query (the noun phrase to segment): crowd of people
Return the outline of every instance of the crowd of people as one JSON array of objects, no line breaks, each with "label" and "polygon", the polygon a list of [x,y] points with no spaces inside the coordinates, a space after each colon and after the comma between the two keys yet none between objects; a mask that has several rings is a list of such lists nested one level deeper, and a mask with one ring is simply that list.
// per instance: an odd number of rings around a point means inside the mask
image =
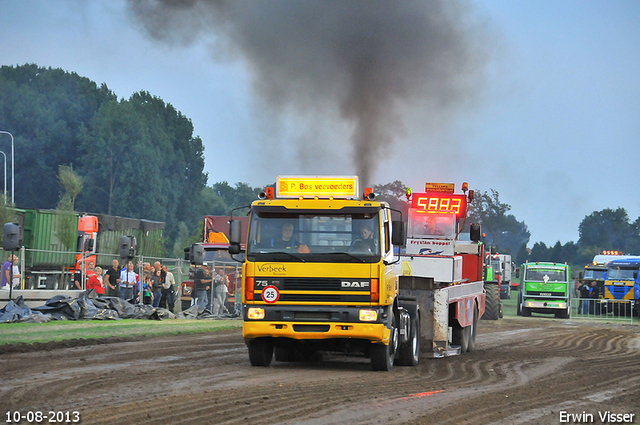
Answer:
[{"label": "crowd of people", "polygon": [[[139,295],[142,290],[142,302],[155,307],[165,308],[173,312],[175,306],[176,284],[173,273],[168,270],[167,266],[158,261],[153,264],[146,262],[142,265],[142,277],[135,271],[133,261],[127,261],[124,267],[120,268],[119,259],[114,259],[110,268],[104,272],[100,266],[96,267],[93,260],[88,261],[85,273],[87,290],[92,289],[99,295],[118,297],[125,300],[134,300],[139,301]],[[82,281],[83,277],[82,270],[77,270],[73,277],[74,289],[82,290]],[[140,270],[140,263],[136,269]]]},{"label": "crowd of people", "polygon": [[195,270],[194,281],[194,290],[192,293],[192,305],[199,305],[208,307],[209,303],[208,294],[213,284],[213,314],[217,315],[225,313],[229,313],[226,303],[228,294],[229,278],[225,273],[224,277],[221,270],[213,270],[207,264],[199,267]]}]

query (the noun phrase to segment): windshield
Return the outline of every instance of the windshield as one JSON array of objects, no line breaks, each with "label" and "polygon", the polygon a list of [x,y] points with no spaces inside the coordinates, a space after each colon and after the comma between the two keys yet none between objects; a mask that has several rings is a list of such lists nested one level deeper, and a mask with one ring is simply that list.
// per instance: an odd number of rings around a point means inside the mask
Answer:
[{"label": "windshield", "polygon": [[562,269],[556,269],[528,268],[527,270],[525,279],[528,281],[553,282],[567,282],[566,270]]},{"label": "windshield", "polygon": [[607,272],[607,279],[628,280],[636,280],[638,273],[638,267],[632,268],[614,267],[610,267]]},{"label": "windshield", "polygon": [[409,226],[408,237],[413,238],[453,238],[455,235],[455,214],[433,213],[428,213],[423,210],[413,209],[409,211]]},{"label": "windshield", "polygon": [[266,213],[254,211],[251,219],[247,249],[247,257],[253,261],[288,261],[375,262],[379,261],[381,248],[379,225],[379,213],[325,214]]},{"label": "windshield", "polygon": [[604,280],[605,271],[603,270],[596,270],[586,269],[584,273],[584,279],[595,280]]}]

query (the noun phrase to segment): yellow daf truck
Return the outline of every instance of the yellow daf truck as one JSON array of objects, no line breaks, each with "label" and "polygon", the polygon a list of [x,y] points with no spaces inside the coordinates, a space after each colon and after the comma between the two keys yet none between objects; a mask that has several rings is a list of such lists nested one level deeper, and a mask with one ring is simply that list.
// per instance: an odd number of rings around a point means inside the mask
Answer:
[{"label": "yellow daf truck", "polygon": [[[357,177],[279,176],[274,188],[268,188],[250,206],[246,248],[242,271],[243,337],[248,347],[250,361],[253,366],[269,366],[275,353],[276,361],[310,360],[320,351],[333,351],[360,354],[370,357],[373,370],[390,370],[393,365],[416,365],[419,359],[422,321],[425,327],[433,328],[433,322],[423,322],[436,316],[421,311],[428,301],[422,301],[411,290],[440,288],[431,277],[422,282],[402,270],[398,248],[405,245],[405,226],[400,211],[393,211],[386,202],[377,201],[369,188],[361,196]],[[463,304],[452,313],[457,328],[474,326],[479,306],[466,302],[470,296],[464,294],[450,302]],[[240,253],[241,224],[232,218],[229,232],[230,254]],[[445,312],[438,313],[447,323],[451,316],[446,303],[450,299],[445,297]],[[403,294],[400,276],[405,274],[407,291]],[[480,305],[484,311],[484,293]],[[479,252],[479,264],[483,254]]]}]

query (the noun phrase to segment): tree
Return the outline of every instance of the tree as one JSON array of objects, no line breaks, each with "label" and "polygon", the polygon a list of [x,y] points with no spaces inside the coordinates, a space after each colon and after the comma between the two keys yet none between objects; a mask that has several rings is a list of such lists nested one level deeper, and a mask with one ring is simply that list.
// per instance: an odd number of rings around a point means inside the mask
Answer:
[{"label": "tree", "polygon": [[544,242],[536,242],[533,247],[529,256],[529,261],[536,262],[545,261],[549,261],[549,250]]},{"label": "tree", "polygon": [[482,193],[477,190],[475,200],[469,204],[468,221],[481,224],[483,232],[487,235],[486,239],[489,244],[504,252],[515,253],[523,243],[527,244],[530,238],[530,234],[525,223],[519,221],[511,214],[506,214],[511,208],[509,204],[500,202],[499,197],[499,193],[495,190],[491,188],[491,196],[486,192]]},{"label": "tree", "polygon": [[579,226],[579,239],[578,243],[583,246],[589,246],[596,247],[598,251],[605,250],[614,250],[625,251],[634,245],[633,240],[628,238],[634,236],[634,228],[630,225],[627,211],[623,208],[619,207],[615,210],[609,209],[594,212],[583,219]]},{"label": "tree", "polygon": [[83,179],[74,172],[72,166],[59,165],[58,180],[63,187],[58,204],[56,209],[59,213],[59,222],[56,231],[56,236],[63,246],[69,251],[73,250],[77,234],[77,221],[74,208],[75,200],[78,195],[82,190],[83,184]]},{"label": "tree", "polygon": [[93,82],[74,73],[69,73],[60,69],[42,68],[32,64],[15,67],[4,66],[0,68],[0,127],[14,134],[16,151],[15,177],[20,183],[20,190],[16,192],[16,204],[23,208],[54,208],[58,201],[57,174],[59,164],[69,164],[78,169],[85,152],[79,149],[79,133],[103,103],[116,97],[105,85],[99,87]]},{"label": "tree", "polygon": [[[11,203],[4,193],[2,196],[4,202],[0,203],[0,225],[4,226],[5,223],[14,223],[17,221],[16,218],[15,205]],[[0,232],[0,242],[3,242],[4,232]]]},{"label": "tree", "polygon": [[407,187],[400,181],[396,180],[396,181],[382,185],[374,185],[372,189],[377,196],[377,200],[388,202],[391,208],[401,211],[405,221],[407,221],[409,204],[406,197]]}]

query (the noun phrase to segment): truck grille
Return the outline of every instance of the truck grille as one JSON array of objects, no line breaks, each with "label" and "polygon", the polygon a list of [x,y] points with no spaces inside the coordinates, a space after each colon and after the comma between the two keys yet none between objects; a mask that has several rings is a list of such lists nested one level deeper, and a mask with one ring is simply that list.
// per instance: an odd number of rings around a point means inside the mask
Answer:
[{"label": "truck grille", "polygon": [[535,291],[526,291],[526,295],[529,296],[547,296],[560,297],[564,297],[567,295],[563,292],[555,292]]},{"label": "truck grille", "polygon": [[337,278],[284,278],[282,282],[283,286],[281,290],[328,291],[341,291],[341,280]]},{"label": "truck grille", "polygon": [[298,277],[276,278],[258,278],[257,276],[256,281],[254,301],[263,301],[261,294],[262,289],[268,285],[276,286],[280,292],[278,303],[283,302],[311,302],[340,303],[370,303],[371,298],[370,291],[370,279],[366,278],[359,279],[349,278],[344,279],[336,278],[314,278]]}]

